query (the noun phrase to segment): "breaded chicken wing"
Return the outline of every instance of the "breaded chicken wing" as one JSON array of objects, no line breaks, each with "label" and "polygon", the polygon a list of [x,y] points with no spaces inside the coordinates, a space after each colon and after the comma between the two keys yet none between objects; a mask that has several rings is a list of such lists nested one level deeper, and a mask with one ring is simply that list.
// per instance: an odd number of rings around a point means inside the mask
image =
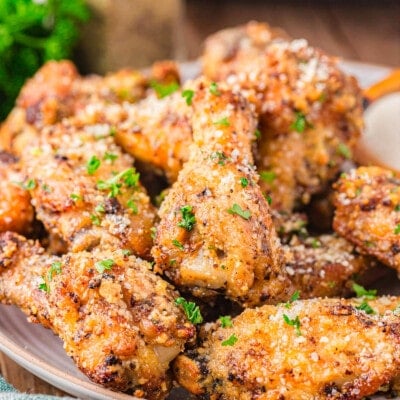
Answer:
[{"label": "breaded chicken wing", "polygon": [[114,142],[110,125],[100,124],[77,126],[67,120],[60,124],[44,128],[35,146],[23,154],[21,161],[28,176],[33,183],[31,190],[33,204],[36,210],[38,219],[42,221],[48,231],[64,240],[74,252],[91,248],[98,245],[132,250],[134,254],[143,257],[148,257],[152,245],[151,230],[155,220],[155,211],[146,192],[139,182],[139,175],[133,167],[133,159],[122,151]]},{"label": "breaded chicken wing", "polygon": [[351,157],[352,150],[360,133],[362,122],[361,92],[355,79],[344,74],[338,67],[335,59],[314,48],[310,47],[304,39],[291,41],[274,32],[265,24],[251,22],[244,26],[218,32],[207,39],[203,56],[203,72],[211,79],[217,81],[225,80],[231,89],[241,92],[255,106],[260,119],[260,136],[256,161],[261,177],[261,187],[272,199],[272,207],[279,210],[290,211],[309,202],[311,195],[320,192],[335,178],[344,160]]},{"label": "breaded chicken wing", "polygon": [[29,193],[26,188],[28,184],[25,180],[24,174],[22,173],[15,157],[9,153],[0,150],[0,233],[9,230],[21,233],[29,233],[32,229],[32,222],[34,218],[34,211],[30,202],[31,198]]},{"label": "breaded chicken wing", "polygon": [[392,171],[378,167],[361,167],[343,175],[335,185],[335,213],[333,225],[336,232],[357,246],[362,253],[377,257],[381,262],[395,269],[400,272],[400,177]]},{"label": "breaded chicken wing", "polygon": [[245,305],[258,304],[262,302],[286,300],[293,289],[282,271],[282,255],[280,245],[272,223],[268,205],[257,184],[258,177],[252,164],[251,144],[256,124],[251,108],[241,96],[206,82],[201,82],[195,91],[193,102],[193,116],[192,120],[194,143],[190,150],[189,160],[179,174],[178,179],[169,191],[159,210],[161,221],[158,227],[152,254],[155,260],[157,270],[163,273],[178,286],[188,288],[197,296],[205,296],[213,292],[222,294]]},{"label": "breaded chicken wing", "polygon": [[212,399],[246,400],[255,399],[263,400],[282,399],[292,400],[307,399],[321,400],[328,399],[357,400],[374,393],[383,385],[387,384],[400,373],[400,318],[390,312],[384,316],[370,315],[352,306],[350,301],[335,299],[314,299],[273,306],[245,310],[241,315],[231,320],[227,319],[205,326],[203,333],[203,342],[200,347],[178,357],[174,364],[174,372],[179,383],[193,393],[202,394]]},{"label": "breaded chicken wing", "polygon": [[79,368],[92,380],[114,390],[131,391],[134,395],[151,399],[164,399],[170,388],[169,362],[182,350],[185,343],[194,338],[195,328],[187,320],[182,310],[175,302],[177,294],[169,284],[151,272],[149,263],[128,255],[121,250],[108,251],[104,250],[68,254],[62,257],[48,256],[38,244],[12,233],[0,233],[0,301],[7,304],[15,304],[27,314],[31,322],[38,322],[51,329],[63,340],[66,353],[72,357]]}]

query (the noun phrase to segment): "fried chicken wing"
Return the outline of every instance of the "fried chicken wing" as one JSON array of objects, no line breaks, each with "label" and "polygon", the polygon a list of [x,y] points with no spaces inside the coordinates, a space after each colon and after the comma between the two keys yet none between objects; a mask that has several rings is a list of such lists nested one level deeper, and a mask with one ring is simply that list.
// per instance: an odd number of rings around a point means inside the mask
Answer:
[{"label": "fried chicken wing", "polygon": [[336,232],[357,246],[365,254],[377,257],[381,262],[395,269],[400,272],[400,177],[390,170],[372,166],[370,167],[361,167],[343,175],[335,185],[335,213],[333,225]]},{"label": "fried chicken wing", "polygon": [[344,74],[338,67],[335,59],[312,47],[304,39],[290,41],[273,32],[267,25],[251,22],[244,26],[218,32],[207,39],[203,56],[203,71],[210,79],[226,81],[230,88],[239,91],[255,106],[260,119],[260,136],[256,161],[261,177],[261,189],[271,196],[273,208],[289,212],[309,202],[312,194],[321,192],[336,176],[344,160],[350,158],[362,125],[361,92],[355,79]]},{"label": "fried chicken wing", "polygon": [[241,96],[203,81],[196,90],[193,100],[193,116],[192,120],[194,143],[190,150],[189,160],[184,166],[161,206],[159,213],[161,219],[152,251],[157,270],[163,273],[180,287],[190,288],[200,297],[212,292],[221,293],[246,305],[286,299],[290,296],[291,286],[282,271],[282,256],[279,241],[274,230],[267,202],[258,187],[258,177],[252,164],[251,142],[254,135],[255,120],[251,109]]},{"label": "fried chicken wing", "polygon": [[48,256],[38,244],[10,232],[0,234],[0,302],[17,305],[27,314],[31,322],[38,322],[51,329],[64,341],[64,348],[82,371],[92,380],[114,390],[131,391],[134,395],[151,399],[163,399],[170,389],[171,381],[168,371],[169,363],[183,348],[185,342],[194,338],[195,328],[186,318],[182,310],[175,302],[177,294],[170,285],[150,271],[150,264],[120,250],[109,251],[103,250],[68,254],[62,257]]},{"label": "fried chicken wing", "polygon": [[11,230],[20,233],[29,233],[32,229],[32,222],[34,218],[34,211],[30,202],[31,198],[29,192],[24,187],[25,176],[21,171],[14,156],[4,151],[0,151],[0,232]]},{"label": "fried chicken wing", "polygon": [[400,374],[400,318],[392,313],[381,316],[368,314],[353,307],[350,301],[335,299],[311,299],[275,306],[266,305],[260,308],[246,310],[239,316],[231,320],[225,320],[205,326],[201,347],[178,356],[174,364],[174,371],[178,382],[192,393],[204,395],[208,398],[236,400],[241,399],[286,399],[290,400],[307,399],[321,400],[326,399],[361,399],[373,393]]},{"label": "fried chicken wing", "polygon": [[24,153],[21,161],[27,174],[35,185],[31,189],[32,201],[37,213],[37,218],[42,221],[48,231],[58,236],[68,244],[72,252],[88,249],[98,245],[129,249],[141,257],[148,257],[152,245],[151,230],[155,220],[155,211],[144,189],[139,182],[139,175],[133,167],[133,159],[128,155],[122,153],[120,148],[114,143],[111,126],[104,124],[99,124],[80,126],[67,120],[60,124],[44,128],[34,147]]}]

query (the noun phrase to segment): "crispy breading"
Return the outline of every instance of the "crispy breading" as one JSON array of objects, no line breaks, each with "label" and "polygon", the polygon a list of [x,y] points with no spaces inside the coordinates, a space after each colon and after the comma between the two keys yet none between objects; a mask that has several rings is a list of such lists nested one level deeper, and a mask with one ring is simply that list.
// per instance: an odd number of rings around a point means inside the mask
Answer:
[{"label": "crispy breading", "polygon": [[71,251],[78,251],[98,246],[129,249],[141,257],[148,257],[152,245],[151,230],[155,220],[155,211],[148,196],[138,180],[139,176],[133,167],[133,159],[128,155],[122,153],[120,148],[115,144],[110,126],[106,124],[87,124],[82,127],[72,124],[70,119],[60,124],[44,128],[34,147],[24,153],[21,162],[29,178],[35,182],[35,186],[31,191],[33,204],[36,210],[38,219],[42,221],[48,231],[57,235],[67,243]]},{"label": "crispy breading", "polygon": [[195,337],[195,328],[186,318],[182,310],[174,301],[178,295],[169,284],[151,272],[149,263],[125,254],[122,250],[104,250],[67,254],[62,257],[48,256],[38,244],[12,233],[0,233],[0,302],[17,305],[27,314],[31,322],[38,322],[51,329],[63,340],[66,353],[72,357],[79,368],[92,380],[114,390],[131,390],[134,395],[151,399],[164,399],[172,385],[168,371],[169,363],[183,348],[184,344]]},{"label": "crispy breading", "polygon": [[290,400],[307,399],[321,400],[326,399],[357,400],[373,393],[400,374],[400,318],[392,313],[381,316],[367,314],[354,308],[349,301],[337,299],[312,299],[285,304],[245,310],[241,315],[232,320],[232,326],[221,327],[221,322],[205,325],[203,332],[203,341],[201,346],[178,357],[174,364],[174,372],[179,383],[193,393],[205,395],[212,399],[247,400],[254,399],[265,400],[286,399]]},{"label": "crispy breading", "polygon": [[[158,271],[162,272],[178,286],[196,290],[196,296],[209,295],[210,291],[223,294],[244,305],[257,304],[261,302],[286,300],[293,290],[282,270],[282,255],[279,241],[275,232],[267,203],[257,184],[258,177],[252,164],[251,144],[256,123],[251,109],[241,96],[226,90],[221,86],[215,87],[206,81],[198,83],[193,100],[193,116],[192,120],[194,143],[190,150],[189,160],[179,174],[178,179],[169,191],[159,211],[160,220],[152,253]],[[192,226],[185,226],[185,218],[193,219]]]},{"label": "crispy breading", "polygon": [[312,195],[325,189],[330,181],[334,179],[345,159],[350,158],[362,125],[361,92],[354,78],[343,74],[337,65],[337,60],[312,47],[303,39],[290,41],[273,32],[268,25],[251,22],[246,25],[218,32],[207,39],[202,59],[204,74],[215,81],[225,81],[234,90],[240,91],[255,106],[260,119],[260,137],[256,162],[259,172],[267,171],[266,179],[261,181],[261,186],[272,198],[272,206],[279,210],[289,211],[308,203]]},{"label": "crispy breading", "polygon": [[400,176],[393,172],[384,168],[369,166],[352,170],[348,173],[343,175],[335,185],[335,196],[334,200],[335,210],[333,225],[335,231],[357,246],[362,253],[377,257],[381,262],[395,269],[400,272]]},{"label": "crispy breading", "polygon": [[29,183],[25,181],[25,176],[21,171],[20,166],[14,156],[4,151],[0,151],[0,233],[9,230],[21,233],[29,233],[32,229],[32,224],[34,217],[34,211],[30,202],[31,198],[29,192],[23,187]]}]

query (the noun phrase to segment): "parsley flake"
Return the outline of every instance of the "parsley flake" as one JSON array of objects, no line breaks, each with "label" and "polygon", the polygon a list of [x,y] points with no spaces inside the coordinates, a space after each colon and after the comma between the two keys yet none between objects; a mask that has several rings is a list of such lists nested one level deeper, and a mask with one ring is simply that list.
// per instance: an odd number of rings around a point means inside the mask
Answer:
[{"label": "parsley flake", "polygon": [[95,214],[90,214],[90,218],[93,224],[93,225],[100,226],[101,224],[101,220],[99,216]]},{"label": "parsley flake", "polygon": [[113,269],[112,268],[115,264],[114,260],[110,259],[103,259],[105,260],[101,260],[95,263],[96,270],[100,273],[104,273],[104,271],[109,270]]},{"label": "parsley flake", "polygon": [[109,190],[108,197],[115,197],[121,193],[121,187],[125,184],[127,188],[133,187],[137,187],[139,180],[140,174],[136,172],[135,168],[129,168],[123,171],[106,181],[101,180],[97,181],[97,189],[102,190]]},{"label": "parsley flake", "polygon": [[45,277],[40,277],[40,280],[38,285],[38,289],[43,291],[47,293],[51,292],[50,291],[50,287],[47,284],[44,278]]},{"label": "parsley flake", "polygon": [[233,346],[238,340],[238,339],[235,334],[232,334],[229,338],[221,342],[221,345],[224,346]]},{"label": "parsley flake", "polygon": [[397,225],[394,230],[394,234],[400,234],[400,224],[397,224]]},{"label": "parsley flake", "polygon": [[47,280],[48,282],[52,281],[54,274],[59,274],[61,273],[61,269],[62,263],[60,262],[53,262],[50,267],[47,273]]},{"label": "parsley flake", "polygon": [[295,317],[297,318],[291,319],[288,315],[284,314],[283,315],[284,322],[290,326],[292,326],[295,328],[297,337],[298,336],[301,336],[300,326],[301,324],[298,316]]},{"label": "parsley flake", "polygon": [[260,171],[259,176],[260,174],[260,177],[263,181],[271,184],[272,183],[273,183],[276,178],[276,173],[273,171]]},{"label": "parsley flake", "polygon": [[305,115],[301,112],[297,112],[295,113],[296,117],[295,121],[290,125],[290,129],[297,131],[299,133],[303,133],[305,129],[309,127],[312,128],[313,126],[312,124],[308,122]]},{"label": "parsley flake", "polygon": [[248,220],[251,216],[251,212],[248,210],[244,210],[236,203],[235,202],[231,208],[226,211],[231,214],[236,214],[243,218],[244,219]]},{"label": "parsley flake", "polygon": [[221,94],[218,88],[218,87],[217,83],[213,82],[211,83],[209,88],[210,92],[211,93],[216,96],[220,96]]},{"label": "parsley flake", "polygon": [[272,198],[269,194],[265,193],[264,192],[264,197],[269,205],[273,204],[272,203]]},{"label": "parsley flake", "polygon": [[113,164],[116,159],[118,158],[118,155],[112,153],[106,152],[103,157],[103,160],[108,161],[109,161]]},{"label": "parsley flake", "polygon": [[193,208],[191,205],[186,205],[182,207],[181,206],[180,211],[182,215],[182,219],[178,224],[178,226],[183,228],[187,230],[187,231],[191,231],[196,221],[194,213],[192,212]]},{"label": "parsley flake", "polygon": [[86,165],[87,171],[89,175],[93,175],[101,165],[101,161],[95,156],[92,156],[89,160]]},{"label": "parsley flake", "polygon": [[212,161],[217,161],[218,165],[222,165],[221,166],[225,165],[226,159],[227,161],[227,156],[222,152],[217,151],[217,152],[212,153],[210,157]]},{"label": "parsley flake", "polygon": [[346,159],[351,159],[352,157],[352,153],[350,148],[344,143],[340,143],[337,148],[337,153],[342,156]]},{"label": "parsley flake", "polygon": [[261,131],[258,129],[256,129],[254,133],[255,137],[257,140],[261,138]]},{"label": "parsley flake", "polygon": [[127,202],[128,209],[129,208],[132,212],[134,214],[138,214],[138,208],[136,203],[133,199],[129,199]]},{"label": "parsley flake", "polygon": [[214,122],[212,123],[215,125],[223,126],[228,127],[230,126],[230,123],[227,117],[223,117],[225,118],[221,118],[221,119]]},{"label": "parsley flake", "polygon": [[355,307],[357,309],[363,311],[367,314],[376,314],[375,310],[367,303],[369,302],[363,301],[360,305]]},{"label": "parsley flake", "polygon": [[105,213],[105,208],[103,204],[99,204],[95,207],[95,211],[99,213]]},{"label": "parsley flake", "polygon": [[290,298],[286,304],[285,302],[285,307],[289,309],[290,308],[292,303],[300,298],[300,291],[296,290],[292,295]]},{"label": "parsley flake", "polygon": [[370,300],[375,299],[377,294],[377,290],[375,289],[368,290],[361,286],[356,283],[353,283],[352,288],[355,293],[357,297],[362,297]]},{"label": "parsley flake", "polygon": [[82,200],[82,196],[78,194],[72,193],[70,196],[70,197],[74,202],[78,202],[76,201]]},{"label": "parsley flake", "polygon": [[234,326],[230,316],[228,315],[226,316],[221,316],[220,315],[219,320],[221,324],[222,328],[226,328]]},{"label": "parsley flake", "polygon": [[176,239],[173,239],[172,242],[172,244],[178,248],[183,251],[184,249],[184,247],[182,243]]},{"label": "parsley flake", "polygon": [[124,257],[128,257],[128,256],[132,255],[132,251],[128,249],[124,249],[123,248],[122,253]]},{"label": "parsley flake", "polygon": [[400,212],[400,204],[397,204],[394,209],[396,212]]},{"label": "parsley flake", "polygon": [[175,301],[176,304],[181,306],[183,309],[189,321],[194,324],[199,324],[203,322],[203,318],[200,311],[199,307],[193,302],[187,301],[182,297],[178,297]]},{"label": "parsley flake", "polygon": [[150,85],[155,91],[159,99],[166,97],[170,95],[179,89],[179,85],[176,81],[169,83],[165,84],[152,80],[150,83]]},{"label": "parsley flake", "polygon": [[150,230],[151,234],[150,235],[153,240],[155,240],[157,232],[157,228],[155,227],[151,227]]},{"label": "parsley flake", "polygon": [[35,189],[36,185],[36,181],[33,179],[31,179],[24,183],[23,181],[22,183],[20,182],[17,183],[19,186],[26,190],[31,190]]},{"label": "parsley flake", "polygon": [[249,182],[247,178],[241,177],[240,180],[241,186],[244,188],[248,186]]},{"label": "parsley flake", "polygon": [[187,105],[191,106],[190,105],[192,104],[192,100],[195,92],[193,90],[187,89],[182,92],[182,96],[185,100]]}]

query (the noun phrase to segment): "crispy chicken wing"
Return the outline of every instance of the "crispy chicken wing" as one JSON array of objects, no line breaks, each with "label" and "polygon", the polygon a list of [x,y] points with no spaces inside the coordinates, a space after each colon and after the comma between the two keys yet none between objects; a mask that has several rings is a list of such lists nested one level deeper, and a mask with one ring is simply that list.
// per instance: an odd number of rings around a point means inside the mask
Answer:
[{"label": "crispy chicken wing", "polygon": [[328,399],[357,400],[373,393],[400,374],[400,318],[390,312],[384,316],[370,315],[356,309],[349,301],[336,299],[297,300],[291,304],[248,309],[232,320],[225,320],[205,326],[203,333],[203,342],[200,347],[178,357],[174,364],[175,375],[179,383],[193,393],[205,395],[212,399],[246,400],[255,399],[319,400]]},{"label": "crispy chicken wing", "polygon": [[39,322],[61,337],[66,351],[74,360],[78,367],[93,381],[115,390],[130,391],[136,396],[159,400],[166,396],[172,384],[168,371],[169,363],[183,348],[185,342],[194,338],[195,328],[187,320],[182,310],[175,302],[177,294],[169,284],[151,272],[149,263],[128,255],[121,250],[73,253],[60,257],[46,255],[39,245],[11,232],[0,234],[0,302],[17,305],[27,314],[31,322]]},{"label": "crispy chicken wing", "polygon": [[148,257],[152,244],[151,231],[155,218],[155,211],[144,189],[139,182],[139,176],[133,167],[133,159],[128,155],[122,153],[120,148],[114,143],[110,126],[106,124],[87,124],[81,127],[67,120],[60,124],[44,128],[34,147],[24,153],[21,161],[28,176],[34,183],[31,192],[38,219],[42,221],[48,231],[57,235],[67,243],[71,251],[78,251],[91,248],[98,245],[129,249],[141,257]]},{"label": "crispy chicken wing", "polygon": [[30,202],[31,198],[29,192],[23,187],[27,185],[24,174],[22,173],[15,157],[9,153],[0,150],[0,233],[9,230],[22,233],[29,233],[32,229],[32,222],[34,218],[34,211]]},{"label": "crispy chicken wing", "polygon": [[203,70],[206,76],[216,81],[224,80],[234,90],[238,90],[255,106],[260,118],[260,137],[256,162],[261,175],[261,187],[273,198],[272,207],[281,210],[290,211],[299,206],[308,203],[312,194],[322,191],[337,174],[344,159],[351,157],[351,152],[359,135],[362,122],[361,92],[354,78],[347,76],[338,68],[336,60],[320,51],[309,46],[304,39],[291,41],[272,31],[267,25],[253,22],[244,26],[218,32],[207,39],[203,56]]},{"label": "crispy chicken wing", "polygon": [[380,261],[400,272],[400,177],[392,171],[378,167],[361,167],[344,174],[335,185],[335,213],[333,227],[337,233],[356,245],[363,253],[377,257]]},{"label": "crispy chicken wing", "polygon": [[190,151],[189,161],[185,164],[177,180],[168,193],[159,212],[161,221],[157,229],[155,244],[152,251],[158,271],[162,272],[180,287],[192,288],[198,297],[214,292],[226,294],[230,298],[246,305],[257,304],[261,301],[277,301],[287,299],[292,288],[282,271],[282,256],[279,241],[274,230],[267,202],[258,187],[258,177],[252,164],[251,142],[254,134],[255,120],[251,109],[241,96],[203,81],[196,90],[193,100],[194,114],[192,120],[194,143]]}]

